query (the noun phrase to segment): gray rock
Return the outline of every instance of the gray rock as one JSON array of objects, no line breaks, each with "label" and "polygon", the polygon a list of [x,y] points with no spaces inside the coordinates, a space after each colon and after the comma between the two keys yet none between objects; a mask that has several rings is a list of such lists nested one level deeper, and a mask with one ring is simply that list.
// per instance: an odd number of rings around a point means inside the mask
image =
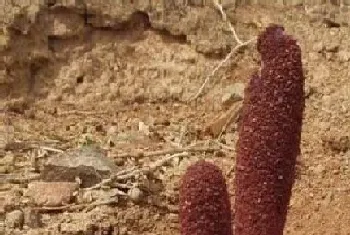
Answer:
[{"label": "gray rock", "polygon": [[101,182],[101,180],[110,176],[110,174],[116,170],[116,166],[112,160],[108,158],[103,150],[96,147],[88,146],[66,152],[48,160],[44,166],[42,173],[42,180],[49,182],[75,182],[78,177],[81,181],[81,187],[90,187],[96,184]]},{"label": "gray rock", "polygon": [[23,226],[24,219],[24,215],[22,211],[20,210],[15,210],[6,214],[5,226],[8,228],[22,228]]}]

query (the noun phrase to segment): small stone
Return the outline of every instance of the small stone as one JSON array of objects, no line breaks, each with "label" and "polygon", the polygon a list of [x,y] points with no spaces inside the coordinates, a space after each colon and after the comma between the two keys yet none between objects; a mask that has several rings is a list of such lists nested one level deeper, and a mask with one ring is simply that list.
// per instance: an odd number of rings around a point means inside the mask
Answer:
[{"label": "small stone", "polygon": [[338,53],[338,57],[341,62],[346,62],[350,61],[350,53],[349,51],[345,51],[343,50]]},{"label": "small stone", "polygon": [[138,126],[138,130],[143,133],[143,134],[148,135],[150,134],[150,130],[149,126],[148,126],[143,122],[139,122]]},{"label": "small stone", "polygon": [[0,173],[2,174],[6,174],[12,172],[14,168],[15,160],[14,155],[10,154],[6,154],[6,156],[1,158],[0,163]]},{"label": "small stone", "polygon": [[65,222],[60,224],[60,231],[64,234],[70,234],[74,235],[83,234],[84,230],[82,227],[82,225],[74,223]]},{"label": "small stone", "polygon": [[119,228],[119,234],[122,235],[127,235],[128,234],[128,230],[127,227],[123,226],[124,227]]},{"label": "small stone", "polygon": [[177,214],[171,213],[169,214],[167,214],[166,217],[167,221],[169,221],[171,223],[175,223],[179,222],[179,219]]},{"label": "small stone", "polygon": [[109,127],[107,131],[107,134],[110,135],[116,134],[118,131],[118,127],[114,125],[113,125]]},{"label": "small stone", "polygon": [[316,88],[307,84],[305,86],[305,91],[304,93],[306,98],[307,98],[316,93]]},{"label": "small stone", "polygon": [[239,115],[240,105],[236,104],[235,104],[231,106],[229,110],[215,118],[215,119],[205,126],[205,132],[212,135],[214,137],[218,137],[222,131],[226,124],[227,125],[228,125],[234,121]]},{"label": "small stone", "polygon": [[[8,80],[6,70],[0,70],[0,84],[4,84],[8,83],[9,79]],[[0,35],[0,39],[1,41],[1,37]]]},{"label": "small stone", "polygon": [[36,210],[33,210],[29,208],[26,208],[24,211],[24,224],[30,228],[38,228],[42,226],[42,217],[40,213]]},{"label": "small stone", "polygon": [[19,98],[17,99],[13,99],[7,102],[6,106],[8,110],[17,113],[24,114],[24,111],[28,109],[29,107],[28,100],[27,100],[23,98]]},{"label": "small stone", "polygon": [[133,202],[137,202],[141,201],[141,200],[143,197],[143,193],[139,188],[135,187],[131,188],[128,192],[128,195]]},{"label": "small stone", "polygon": [[226,88],[222,97],[222,101],[221,99],[223,105],[228,105],[228,106],[234,103],[235,102],[242,100],[244,96],[245,84],[241,83],[236,83]]},{"label": "small stone", "polygon": [[173,85],[169,87],[170,91],[170,96],[174,99],[178,99],[176,100],[180,99],[183,92],[183,87],[180,85]]},{"label": "small stone", "polygon": [[320,42],[314,44],[313,46],[313,50],[316,52],[322,52],[324,49],[324,43],[320,41]]},{"label": "small stone", "polygon": [[323,202],[321,203],[325,206],[329,206],[333,200],[334,198],[334,196],[332,192],[328,192],[326,196],[325,195]]},{"label": "small stone", "polygon": [[22,211],[20,210],[17,210],[10,212],[6,214],[5,224],[7,228],[20,228],[20,230],[23,226],[24,219],[24,215]]},{"label": "small stone", "polygon": [[28,185],[28,190],[26,195],[30,197],[32,202],[38,206],[55,207],[59,206],[66,205],[72,202],[74,192],[77,190],[78,186],[76,183],[62,182],[33,182]]},{"label": "small stone", "polygon": [[318,165],[314,167],[312,167],[312,170],[316,175],[323,176],[323,173],[324,175],[326,169],[325,168],[324,166],[320,164],[321,165]]},{"label": "small stone", "polygon": [[332,43],[326,44],[325,50],[328,52],[338,52],[339,48],[339,43],[333,42],[335,43]]},{"label": "small stone", "polygon": [[347,152],[350,148],[350,136],[346,135],[342,135],[337,133],[330,132],[327,136],[322,137],[322,139],[324,146],[330,149],[335,152]]},{"label": "small stone", "polygon": [[14,141],[14,127],[10,125],[0,125],[0,149],[6,149],[8,144],[9,143]]},{"label": "small stone", "polygon": [[9,191],[0,192],[0,214],[5,212],[6,211],[10,211],[16,209],[14,208],[19,208],[21,204],[22,190],[18,188],[14,187]]}]

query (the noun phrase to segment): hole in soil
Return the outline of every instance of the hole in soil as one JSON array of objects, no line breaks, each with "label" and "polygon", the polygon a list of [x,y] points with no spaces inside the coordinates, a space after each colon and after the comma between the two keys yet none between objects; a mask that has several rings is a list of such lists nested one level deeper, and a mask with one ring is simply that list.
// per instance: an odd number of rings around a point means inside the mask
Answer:
[{"label": "hole in soil", "polygon": [[84,82],[84,76],[81,76],[77,77],[77,81],[76,79],[77,84],[80,84]]},{"label": "hole in soil", "polygon": [[151,25],[149,17],[146,13],[141,11],[137,11],[131,15],[130,20],[128,24],[129,24],[129,28],[134,29],[143,28],[141,29],[145,30],[151,27]]}]

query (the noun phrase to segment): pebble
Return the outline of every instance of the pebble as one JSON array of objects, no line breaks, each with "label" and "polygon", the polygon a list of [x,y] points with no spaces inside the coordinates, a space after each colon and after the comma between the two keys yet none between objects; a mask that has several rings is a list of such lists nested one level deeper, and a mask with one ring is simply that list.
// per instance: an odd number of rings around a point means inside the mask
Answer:
[{"label": "pebble", "polygon": [[350,61],[350,52],[348,51],[347,51],[341,50],[343,51],[339,51],[338,56],[339,60],[342,62],[346,62]]},{"label": "pebble", "polygon": [[24,211],[24,224],[30,228],[38,228],[42,226],[42,218],[41,214],[36,210],[33,210],[29,208],[26,208]]},{"label": "pebble", "polygon": [[15,159],[13,155],[11,154],[6,154],[6,156],[1,158],[0,163],[0,174],[6,174],[12,172],[14,169],[15,163]]},{"label": "pebble", "polygon": [[150,133],[150,129],[148,125],[147,125],[143,122],[139,122],[138,125],[138,130],[144,134],[147,135],[151,134]]},{"label": "pebble", "polygon": [[141,201],[141,200],[143,197],[143,193],[139,188],[135,187],[131,188],[128,192],[128,195],[133,202],[137,202]]},{"label": "pebble", "polygon": [[324,46],[323,42],[317,42],[319,43],[315,43],[313,46],[313,50],[316,52],[322,52],[324,50]]},{"label": "pebble", "polygon": [[245,84],[241,83],[236,83],[226,88],[224,93],[221,99],[222,104],[226,106],[228,106],[234,103],[235,102],[242,100],[244,96]]},{"label": "pebble", "polygon": [[28,190],[26,196],[30,197],[32,202],[38,206],[55,207],[69,204],[72,201],[74,192],[76,191],[78,187],[77,183],[65,182],[33,182],[28,185]]},{"label": "pebble", "polygon": [[337,52],[339,49],[339,42],[331,42],[333,43],[326,44],[325,49],[327,52]]},{"label": "pebble", "polygon": [[5,225],[8,228],[21,228],[23,227],[24,219],[24,215],[22,211],[20,210],[15,210],[6,214]]},{"label": "pebble", "polygon": [[180,99],[183,92],[183,87],[179,85],[173,85],[171,86],[170,86],[169,90],[170,96],[174,99]]},{"label": "pebble", "polygon": [[314,167],[312,167],[312,171],[317,175],[323,176],[323,174],[324,174],[326,170],[325,166],[324,166],[320,164],[321,165],[318,165]]}]

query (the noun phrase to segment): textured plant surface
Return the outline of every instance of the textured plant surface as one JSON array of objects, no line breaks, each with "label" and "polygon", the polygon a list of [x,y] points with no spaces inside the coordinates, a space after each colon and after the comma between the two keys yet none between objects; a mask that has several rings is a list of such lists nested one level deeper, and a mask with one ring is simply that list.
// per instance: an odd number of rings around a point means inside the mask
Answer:
[{"label": "textured plant surface", "polygon": [[230,202],[226,186],[225,180],[220,169],[213,164],[201,160],[189,167],[183,177],[180,188],[180,215],[181,235],[232,235],[231,213]]},{"label": "textured plant surface", "polygon": [[250,83],[246,91],[246,98],[244,102],[242,118],[240,125],[239,138],[237,145],[235,213],[235,235],[282,235],[286,218],[288,204],[290,199],[292,186],[294,181],[295,166],[296,158],[300,151],[302,116],[304,105],[304,97],[303,90],[304,82],[301,58],[301,49],[291,37],[284,34],[284,27],[273,25],[266,29],[258,38],[258,50],[261,55],[262,63],[261,74],[252,76]]}]

